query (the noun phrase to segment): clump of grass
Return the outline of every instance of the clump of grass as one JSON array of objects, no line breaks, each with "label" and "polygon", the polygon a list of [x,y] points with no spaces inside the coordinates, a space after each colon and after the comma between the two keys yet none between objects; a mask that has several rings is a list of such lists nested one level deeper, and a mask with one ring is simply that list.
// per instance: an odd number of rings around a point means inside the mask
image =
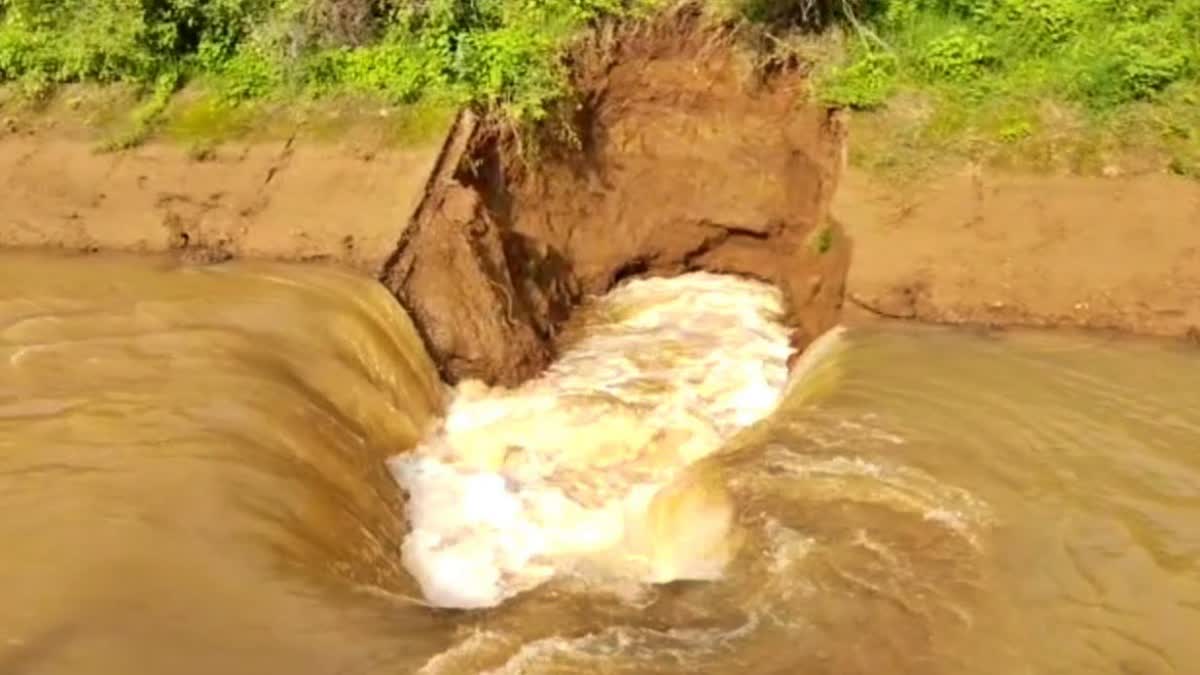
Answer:
[{"label": "clump of grass", "polygon": [[151,133],[170,102],[171,97],[179,85],[180,79],[178,73],[167,72],[160,75],[148,99],[134,109],[131,114],[129,125],[102,143],[98,149],[101,152],[110,152],[128,149],[141,144]]},{"label": "clump of grass", "polygon": [[[818,76],[818,95],[828,103],[869,111],[865,135],[858,134],[859,158],[880,168],[927,163],[938,157],[961,156],[1047,167],[1106,163],[1104,159],[1137,152],[1184,167],[1200,149],[1195,108],[1180,101],[1200,86],[1200,0],[891,0],[880,4],[871,21],[879,40],[863,39],[849,32],[842,60],[829,59]],[[912,116],[909,103],[922,101],[922,115]]]},{"label": "clump of grass", "polygon": [[[446,110],[470,104],[501,111],[514,124],[540,123],[570,94],[563,54],[574,37],[607,18],[636,18],[669,4],[663,0],[0,0],[0,84],[33,102],[49,101],[56,90],[69,83],[119,84],[144,92],[142,101],[103,145],[107,149],[128,148],[158,130],[193,144],[301,123],[317,134],[338,134],[352,114],[294,119],[311,100],[337,113],[343,100],[388,113],[378,126],[397,139],[418,139],[444,124]],[[876,168],[908,171],[952,156],[1091,171],[1124,154],[1141,152],[1172,171],[1190,176],[1200,159],[1200,0],[701,0],[720,20],[752,23],[784,45],[795,33],[822,34],[820,53],[803,55],[822,62],[814,78],[817,96],[826,103],[870,112],[857,126],[854,160]],[[203,95],[181,103],[175,94],[180,88]],[[294,109],[286,119],[277,114],[282,106]]]}]

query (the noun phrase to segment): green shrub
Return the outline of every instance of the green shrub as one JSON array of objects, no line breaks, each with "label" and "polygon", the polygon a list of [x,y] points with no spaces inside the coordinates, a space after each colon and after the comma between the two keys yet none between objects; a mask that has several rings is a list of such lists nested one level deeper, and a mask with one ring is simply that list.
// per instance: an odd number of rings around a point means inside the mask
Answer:
[{"label": "green shrub", "polygon": [[[647,8],[665,6],[665,0],[0,0],[0,82],[14,82],[32,95],[42,95],[61,82],[131,82],[150,92],[162,78],[203,78],[225,104],[283,93],[312,95],[367,94],[395,102],[475,103],[503,109],[518,120],[541,120],[553,102],[567,94],[567,73],[561,57],[571,37],[602,17],[632,16]],[[1049,100],[1108,113],[1134,102],[1159,100],[1166,89],[1200,83],[1200,0],[702,0],[731,8],[724,16],[762,24],[768,31],[825,30],[833,24],[852,37],[847,60],[837,68],[823,68],[816,84],[822,101],[862,109],[879,108],[900,90],[918,90],[938,106],[984,107],[988,101],[1010,97]],[[956,130],[977,127],[968,111],[931,114],[930,119],[957,119]]]},{"label": "green shrub", "polygon": [[1150,99],[1170,85],[1182,79],[1194,71],[1196,53],[1189,53],[1179,34],[1169,26],[1143,23],[1120,28],[1106,39],[1095,43],[1095,48],[1086,54],[1086,65],[1079,76],[1076,92],[1091,107],[1104,109],[1132,101]]},{"label": "green shrub", "polygon": [[877,51],[864,51],[852,60],[849,65],[834,69],[818,84],[821,97],[825,102],[857,109],[872,109],[880,106],[891,96],[895,89],[897,64],[896,59],[888,53]]},{"label": "green shrub", "polygon": [[207,54],[209,63],[231,56],[252,22],[270,7],[266,0],[7,0],[0,16],[0,80],[31,78],[57,82],[84,81],[126,81],[151,83],[165,72],[178,70],[185,61],[199,53]]},{"label": "green shrub", "polygon": [[981,70],[994,61],[990,42],[986,37],[961,29],[945,35],[929,43],[919,54],[919,62],[926,75],[931,78],[955,81],[965,81],[977,76]]},{"label": "green shrub", "polygon": [[952,17],[963,19],[984,19],[994,10],[996,0],[888,0],[885,9],[882,13],[883,23],[892,27],[903,27],[930,16]]},{"label": "green shrub", "polygon": [[262,97],[278,88],[284,80],[284,74],[281,65],[259,50],[252,48],[245,48],[235,53],[226,60],[219,62],[216,71],[219,76],[219,86],[221,95],[227,100],[236,101]]},{"label": "green shrub", "polygon": [[978,17],[987,25],[993,26],[996,31],[1004,33],[1009,40],[1025,53],[1041,53],[1053,50],[1079,37],[1081,24],[1090,4],[1083,0],[997,0]]},{"label": "green shrub", "polygon": [[401,103],[429,97],[504,107],[517,119],[539,119],[550,103],[566,92],[566,76],[559,56],[571,35],[599,17],[629,13],[646,0],[0,0],[0,81],[22,80],[40,86],[77,81],[126,81],[150,84],[167,71],[204,76],[215,82],[223,98],[236,101],[261,97],[282,89],[306,89],[317,95],[339,92],[370,92]]},{"label": "green shrub", "polygon": [[436,89],[442,96],[448,93],[449,80],[446,74],[447,65],[444,55],[434,48],[414,40],[401,38],[359,50],[344,50],[316,55],[310,67],[305,69],[307,79],[319,91],[345,89],[357,92],[383,95],[397,102],[410,103]]},{"label": "green shrub", "polygon": [[885,14],[889,0],[715,0],[719,14],[736,16],[753,24],[763,25],[776,30],[799,28],[810,30],[822,30],[838,24],[851,23],[855,21],[870,21]]},{"label": "green shrub", "polygon": [[1200,73],[1200,0],[890,0],[876,23],[882,42],[893,50],[891,59],[858,49],[849,64],[823,83],[825,100],[855,107],[877,107],[899,86],[935,86],[957,88],[957,97],[972,100],[1017,92],[1063,99],[1096,110],[1111,110],[1131,102],[1149,100],[1174,83],[1196,80]]}]

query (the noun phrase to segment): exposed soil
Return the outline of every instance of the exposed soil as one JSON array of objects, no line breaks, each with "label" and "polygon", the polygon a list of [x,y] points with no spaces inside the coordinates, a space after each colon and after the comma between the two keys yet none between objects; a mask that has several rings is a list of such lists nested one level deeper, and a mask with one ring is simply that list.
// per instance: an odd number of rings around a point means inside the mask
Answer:
[{"label": "exposed soil", "polygon": [[573,124],[579,147],[565,147],[545,139],[534,170],[524,164],[516,139],[463,120],[427,199],[401,245],[385,281],[413,313],[448,380],[477,376],[511,385],[536,373],[552,360],[555,332],[582,295],[603,292],[621,279],[636,275],[666,275],[695,270],[745,274],[775,283],[786,293],[798,349],[837,322],[851,245],[827,214],[842,164],[844,141],[840,119],[821,107],[802,105],[806,79],[798,72],[781,72],[763,80],[738,58],[725,35],[704,30],[687,14],[582,50],[576,63],[577,84],[583,93]]},{"label": "exposed soil", "polygon": [[361,150],[344,145],[285,142],[229,145],[199,154],[169,143],[156,143],[121,153],[97,154],[92,144],[47,133],[0,132],[0,246],[55,248],[83,252],[106,250],[142,252],[172,251],[191,261],[217,261],[237,256],[299,260],[331,260],[377,275],[417,204],[442,143],[439,139],[418,148]]},{"label": "exposed soil", "polygon": [[[798,349],[839,320],[844,295],[863,314],[947,323],[1091,327],[1200,338],[1200,183],[1166,175],[1089,178],[987,173],[977,169],[901,189],[854,170],[844,173],[846,133],[842,116],[805,102],[805,74],[784,68],[765,74],[742,59],[727,33],[704,28],[686,11],[649,26],[601,32],[576,53],[573,68],[581,96],[569,124],[535,146],[463,112],[443,140],[417,147],[377,147],[305,140],[227,145],[200,153],[162,142],[115,154],[95,154],[92,144],[56,134],[0,126],[0,246],[49,247],[72,251],[170,251],[194,263],[249,257],[334,261],[381,278],[410,311],[445,378],[515,384],[537,373],[553,359],[557,332],[579,301],[628,277],[704,270],[742,274],[776,283],[785,293]],[[852,236],[856,258],[847,281]]]},{"label": "exposed soil", "polygon": [[883,316],[953,324],[1056,326],[1108,329],[1144,334],[1200,338],[1200,183],[1164,173],[1106,178],[1004,174],[972,169],[903,190],[882,183],[863,172],[848,171],[833,207],[855,240],[855,260],[848,279],[849,305]]}]

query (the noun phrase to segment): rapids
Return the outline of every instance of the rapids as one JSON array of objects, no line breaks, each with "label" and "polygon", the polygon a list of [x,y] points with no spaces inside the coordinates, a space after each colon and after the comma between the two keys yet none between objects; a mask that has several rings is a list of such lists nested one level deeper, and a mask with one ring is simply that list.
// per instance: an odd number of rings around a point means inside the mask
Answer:
[{"label": "rapids", "polygon": [[492,606],[567,569],[580,568],[654,582],[717,578],[733,552],[733,508],[720,482],[686,468],[716,451],[739,430],[769,415],[783,395],[790,349],[780,292],[758,282],[697,273],[674,278],[630,281],[581,309],[574,329],[578,334],[547,374],[514,390],[490,390],[473,381],[460,385],[440,431],[391,464],[400,483],[412,497],[409,506],[413,529],[404,546],[404,559],[433,604],[463,608]]},{"label": "rapids", "polygon": [[788,372],[776,292],[748,281],[704,275],[630,283],[581,310],[563,337],[563,356],[545,376],[513,391],[442,386],[408,318],[378,283],[328,268],[244,263],[184,268],[159,259],[0,253],[0,673],[380,673],[823,673],[836,674],[1191,673],[1200,655],[1200,353],[1179,344],[1064,333],[982,332],[879,324],[830,333]]}]

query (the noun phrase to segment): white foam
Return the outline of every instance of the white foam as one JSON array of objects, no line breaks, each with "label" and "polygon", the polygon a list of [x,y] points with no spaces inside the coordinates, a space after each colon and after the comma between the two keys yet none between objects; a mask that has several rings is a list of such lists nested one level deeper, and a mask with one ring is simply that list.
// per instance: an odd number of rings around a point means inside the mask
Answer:
[{"label": "white foam", "polygon": [[647,672],[660,670],[652,666],[664,663],[698,669],[710,663],[715,654],[731,651],[736,644],[754,633],[761,621],[759,614],[751,614],[744,622],[732,628],[676,628],[661,630],[616,626],[572,638],[552,636],[525,643],[500,667],[485,671],[480,675],[513,675],[544,671],[601,672],[619,656],[622,661],[643,664]]},{"label": "white foam", "polygon": [[989,506],[964,489],[943,483],[920,469],[882,460],[871,461],[862,457],[812,455],[794,452],[783,446],[774,445],[767,448],[762,469],[776,475],[789,475],[800,480],[795,491],[805,493],[807,499],[853,500],[886,504],[893,509],[920,514],[924,520],[944,527],[976,547],[980,547],[979,532],[993,523],[994,516]]},{"label": "white foam", "polygon": [[731,554],[733,507],[718,477],[689,466],[713,452],[740,429],[765,417],[777,407],[788,376],[786,361],[791,351],[777,289],[745,279],[699,273],[668,279],[635,280],[618,288],[581,310],[582,334],[544,376],[517,389],[491,389],[477,382],[460,385],[442,426],[413,452],[391,460],[392,473],[409,494],[411,532],[403,547],[403,559],[432,605],[463,608],[491,607],[560,573],[585,569],[656,582],[716,577]]}]

